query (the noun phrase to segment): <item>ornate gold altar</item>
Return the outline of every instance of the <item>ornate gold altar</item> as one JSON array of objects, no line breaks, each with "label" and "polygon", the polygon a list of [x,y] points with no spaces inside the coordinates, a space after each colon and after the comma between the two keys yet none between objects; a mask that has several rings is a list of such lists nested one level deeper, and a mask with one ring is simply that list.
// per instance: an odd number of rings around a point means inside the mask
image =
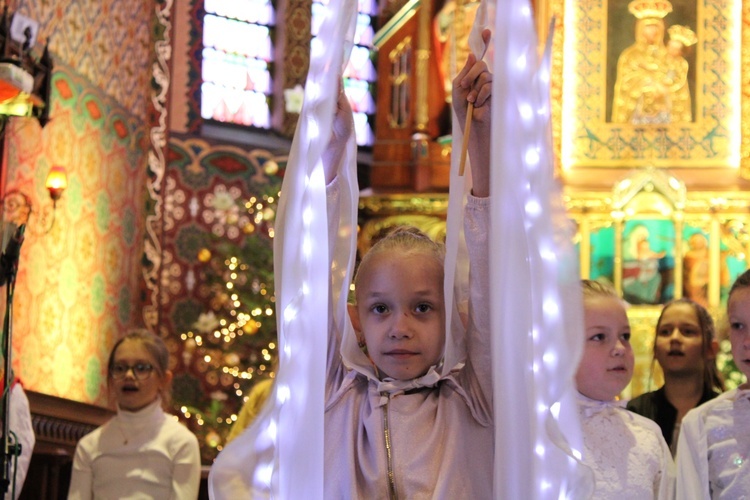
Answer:
[{"label": "ornate gold altar", "polygon": [[[635,396],[649,388],[653,327],[664,302],[685,295],[707,306],[721,325],[728,286],[748,265],[750,212],[750,6],[734,0],[717,4],[708,0],[603,0],[537,0],[534,4],[541,41],[551,18],[555,18],[551,93],[556,172],[562,184],[568,213],[576,226],[581,276],[610,281],[629,303],[637,367],[629,392]],[[389,226],[407,223],[417,225],[438,238],[443,234],[450,148],[444,129],[447,89],[442,83],[446,71],[455,71],[460,45],[469,28],[475,5],[467,0],[429,1],[401,1],[376,37],[379,48],[379,74],[378,89],[378,118],[373,156],[373,195],[361,198],[361,252]],[[661,385],[661,375],[655,372],[651,387]]]}]

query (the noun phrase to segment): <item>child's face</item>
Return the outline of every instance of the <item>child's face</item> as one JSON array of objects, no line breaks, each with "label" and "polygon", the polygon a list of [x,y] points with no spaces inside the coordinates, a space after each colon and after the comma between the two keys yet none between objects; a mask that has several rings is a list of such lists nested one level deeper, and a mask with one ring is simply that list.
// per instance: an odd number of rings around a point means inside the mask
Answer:
[{"label": "child's face", "polygon": [[584,298],[585,345],[583,355],[576,374],[576,382],[578,391],[585,396],[595,400],[608,401],[614,399],[627,385],[631,379],[634,363],[633,351],[629,341],[630,337],[630,327],[624,306],[619,299],[613,297],[596,296]]},{"label": "child's face", "polygon": [[688,375],[703,372],[705,362],[703,352],[703,337],[697,313],[691,305],[686,303],[675,303],[665,309],[657,329],[654,348],[654,356],[664,371],[677,375]]},{"label": "child's face", "polygon": [[[122,342],[117,348],[113,361],[111,377],[111,387],[114,392],[119,408],[128,411],[137,411],[147,406],[156,400],[160,392],[168,383],[171,372],[160,375],[157,369],[157,362],[140,341],[128,339]],[[123,373],[121,378],[117,372]],[[150,372],[146,369],[151,366]]]},{"label": "child's face", "polygon": [[732,347],[733,358],[736,365],[750,381],[750,288],[738,288],[732,294],[729,300],[727,312],[730,329],[730,340]]},{"label": "child's face", "polygon": [[350,317],[359,337],[366,342],[368,354],[379,370],[381,375],[400,380],[406,380],[421,376],[433,365],[437,364],[442,356],[445,342],[443,280],[443,266],[435,258],[422,252],[398,253],[391,251],[373,256],[366,275],[361,278],[356,292],[357,304],[350,306]]},{"label": "child's face", "polygon": [[669,54],[674,57],[681,56],[683,51],[683,44],[676,40],[670,40],[667,45],[667,50]]}]

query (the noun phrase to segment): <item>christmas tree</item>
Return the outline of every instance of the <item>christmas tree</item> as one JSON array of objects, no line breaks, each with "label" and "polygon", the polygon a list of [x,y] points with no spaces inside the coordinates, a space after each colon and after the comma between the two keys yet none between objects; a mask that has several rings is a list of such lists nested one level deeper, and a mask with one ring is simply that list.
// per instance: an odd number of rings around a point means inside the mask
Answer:
[{"label": "christmas tree", "polygon": [[181,333],[183,373],[176,375],[173,386],[174,411],[198,437],[203,463],[210,464],[226,442],[226,437],[250,390],[258,381],[274,377],[276,362],[276,325],[273,274],[273,226],[281,179],[274,175],[272,181],[261,187],[262,191],[245,198],[235,190],[217,189],[208,198],[208,216],[227,230],[210,236],[207,244],[198,250],[197,287],[204,304],[202,311],[192,311],[197,318],[186,331]]}]

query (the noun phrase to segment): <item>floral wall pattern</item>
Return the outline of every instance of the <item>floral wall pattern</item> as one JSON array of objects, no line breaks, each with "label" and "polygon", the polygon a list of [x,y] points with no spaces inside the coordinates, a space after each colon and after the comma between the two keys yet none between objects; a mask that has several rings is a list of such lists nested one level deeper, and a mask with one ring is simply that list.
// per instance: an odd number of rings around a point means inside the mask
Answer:
[{"label": "floral wall pattern", "polygon": [[40,23],[37,45],[42,46],[47,42],[55,58],[55,63],[63,63],[75,68],[77,73],[89,80],[93,86],[100,89],[134,116],[146,121],[148,111],[150,74],[148,67],[152,58],[151,25],[156,0],[67,0],[59,1],[37,0],[16,0],[3,2],[10,8]]},{"label": "floral wall pattern", "polygon": [[276,321],[273,304],[272,243],[275,212],[286,156],[259,149],[246,151],[231,145],[212,144],[202,139],[172,135],[169,145],[169,155],[164,184],[164,236],[162,242],[162,270],[160,284],[160,331],[172,354],[174,412],[181,415],[199,439],[204,463],[209,463],[221,447],[248,390],[256,381],[273,376],[274,343],[276,339]]},{"label": "floral wall pattern", "polygon": [[[104,362],[113,343],[125,329],[138,325],[140,318],[141,258],[143,249],[144,203],[146,167],[145,128],[142,122],[73,70],[58,63],[53,77],[50,122],[43,128],[32,118],[11,119],[6,129],[5,156],[5,192],[18,189],[30,197],[34,208],[28,222],[26,236],[21,252],[14,304],[14,369],[27,389],[78,401],[107,405]],[[68,188],[58,202],[51,231],[45,233],[51,217],[51,202],[44,187],[45,178],[51,165],[63,165],[68,171]],[[6,220],[14,214],[4,213]]]}]

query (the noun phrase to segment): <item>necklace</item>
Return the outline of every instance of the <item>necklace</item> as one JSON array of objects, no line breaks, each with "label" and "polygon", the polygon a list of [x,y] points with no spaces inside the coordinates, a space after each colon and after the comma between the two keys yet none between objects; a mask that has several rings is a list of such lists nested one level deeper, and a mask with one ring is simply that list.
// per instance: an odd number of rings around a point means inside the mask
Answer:
[{"label": "necklace", "polygon": [[117,427],[123,439],[123,445],[127,445],[129,442],[129,437],[122,426],[121,422],[118,420],[116,420]]},{"label": "necklace", "polygon": [[117,429],[122,437],[122,445],[128,445],[131,440],[136,440],[147,428],[147,426],[141,426],[134,429],[129,429],[133,432],[130,433],[126,432],[126,428],[118,418],[115,421]]}]

